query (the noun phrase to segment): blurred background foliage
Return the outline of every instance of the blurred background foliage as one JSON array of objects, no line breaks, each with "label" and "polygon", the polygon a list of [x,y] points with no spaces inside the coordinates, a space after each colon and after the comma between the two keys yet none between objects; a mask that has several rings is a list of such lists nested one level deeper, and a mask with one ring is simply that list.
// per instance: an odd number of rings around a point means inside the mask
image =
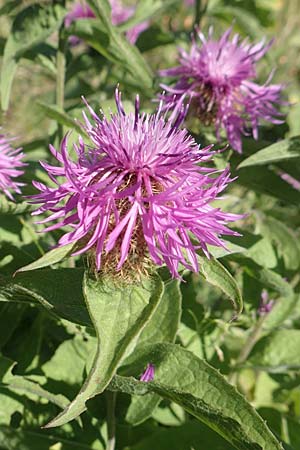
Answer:
[{"label": "blurred background foliage", "polygon": [[[279,177],[279,173],[284,172],[300,180],[300,145],[297,136],[300,132],[300,0],[210,0],[202,3],[201,28],[205,33],[212,24],[218,35],[232,24],[235,31],[253,41],[274,39],[273,45],[259,67],[261,81],[266,80],[271,68],[275,69],[273,81],[286,84],[285,94],[290,106],[283,107],[287,121],[280,126],[262,125],[258,142],[244,138],[244,152],[241,156],[229,150],[216,157],[216,164],[221,168],[230,162],[233,174],[239,176],[222,202],[228,210],[249,214],[239,227],[243,237],[228,240],[229,254],[211,250],[234,277],[243,294],[244,310],[237,320],[232,321],[232,307],[221,286],[208,285],[199,274],[186,274],[186,283],[181,283],[182,315],[176,341],[197,356],[206,360],[229,378],[255,407],[287,449],[300,450],[300,279],[299,210],[300,192]],[[45,235],[36,233],[37,228],[28,212],[14,215],[4,209],[13,207],[3,204],[0,216],[0,348],[1,352],[0,371],[3,381],[0,385],[0,450],[55,450],[104,449],[106,440],[105,396],[98,396],[88,402],[88,411],[79,419],[54,430],[44,430],[40,428],[74,397],[85,379],[87,358],[95,350],[95,335],[73,295],[80,290],[83,262],[77,257],[56,264],[56,278],[39,279],[39,274],[21,277],[17,283],[11,282],[11,275],[22,266],[31,263],[56,243],[59,232]],[[31,179],[46,180],[37,161],[49,158],[48,143],[58,143],[61,133],[73,128],[72,140],[77,138],[78,126],[72,119],[80,120],[83,104],[79,96],[84,95],[95,109],[114,110],[113,94],[116,84],[120,81],[125,107],[131,110],[136,92],[141,93],[142,109],[152,111],[155,107],[152,100],[159,88],[158,70],[174,65],[178,46],[188,46],[195,19],[194,7],[180,1],[165,1],[155,9],[156,2],[140,0],[140,13],[149,14],[151,25],[138,39],[136,44],[153,75],[153,84],[145,85],[126,70],[126,57],[119,63],[84,42],[75,47],[67,46],[64,110],[56,105],[56,62],[57,32],[50,34],[45,48],[25,52],[18,64],[8,110],[1,113],[0,121],[3,128],[17,138],[16,143],[23,146],[29,166],[23,179],[28,183],[23,193],[32,194]],[[129,396],[119,393],[117,401],[117,448],[131,450],[163,449],[186,450],[202,450],[209,446],[217,450],[234,449],[226,441],[171,401],[164,400],[142,420],[133,412],[128,421]],[[21,9],[34,2],[0,0],[0,50],[2,55],[15,16]],[[272,158],[239,167],[249,156],[272,144],[280,143],[284,139],[293,139],[284,144],[293,157]],[[213,131],[192,123],[192,131],[199,143],[216,142]],[[263,288],[275,303],[269,314],[258,314]],[[71,320],[74,303],[76,308],[76,321]],[[39,302],[52,304],[46,311]],[[282,145],[277,152],[280,156],[284,151]],[[119,30],[127,29],[124,23]]]}]

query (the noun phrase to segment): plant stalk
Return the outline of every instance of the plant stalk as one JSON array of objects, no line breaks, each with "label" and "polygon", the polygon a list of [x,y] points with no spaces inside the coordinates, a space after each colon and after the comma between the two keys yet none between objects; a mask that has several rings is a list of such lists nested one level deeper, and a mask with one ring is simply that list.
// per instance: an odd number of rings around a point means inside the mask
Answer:
[{"label": "plant stalk", "polygon": [[[264,322],[268,314],[265,314],[260,316],[247,340],[238,357],[235,364],[237,367],[243,363],[245,362],[254,346],[260,337]],[[233,371],[229,374],[228,379],[228,381],[232,383],[236,382],[236,375],[237,375],[235,371]]]},{"label": "plant stalk", "polygon": [[200,23],[202,18],[205,13],[207,6],[208,0],[196,0],[195,3],[195,18],[194,25],[195,27],[200,26]]},{"label": "plant stalk", "polygon": [[[57,70],[56,85],[56,104],[59,109],[62,110],[64,109],[65,79],[66,65],[66,59],[65,55],[66,51],[66,39],[64,35],[64,24],[62,24],[59,31],[59,37],[57,54],[56,59]],[[60,124],[58,124],[58,136],[60,142],[63,137],[63,126]]]},{"label": "plant stalk", "polygon": [[107,407],[107,443],[106,450],[115,450],[116,438],[115,434],[116,430],[115,408],[116,400],[116,393],[114,392],[107,391],[106,393]]}]

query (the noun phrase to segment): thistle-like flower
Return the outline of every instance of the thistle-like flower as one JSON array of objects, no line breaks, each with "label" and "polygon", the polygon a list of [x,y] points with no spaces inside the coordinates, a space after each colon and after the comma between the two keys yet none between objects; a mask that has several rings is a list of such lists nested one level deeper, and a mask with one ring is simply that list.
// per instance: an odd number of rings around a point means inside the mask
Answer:
[{"label": "thistle-like flower", "polygon": [[74,255],[89,252],[93,259],[97,270],[113,273],[117,270],[124,278],[143,273],[149,261],[160,266],[166,263],[173,277],[179,277],[180,264],[193,271],[198,271],[197,249],[201,249],[209,256],[207,244],[225,247],[220,235],[237,234],[226,227],[226,222],[237,220],[242,216],[223,212],[211,204],[231,181],[228,169],[221,171],[203,165],[213,157],[212,146],[201,149],[185,129],[179,129],[188,109],[183,105],[167,119],[166,113],[162,113],[162,102],[155,114],[140,113],[138,95],[135,104],[135,112],[126,114],[122,106],[121,95],[116,88],[117,114],[111,114],[111,118],[99,117],[87,103],[92,122],[84,112],[85,129],[93,145],[85,145],[82,139],[74,147],[78,157],[73,163],[67,150],[68,140],[67,136],[62,140],[60,153],[51,145],[50,150],[62,167],[58,167],[41,163],[57,186],[50,187],[38,182],[33,183],[40,193],[32,197],[31,202],[43,204],[34,214],[50,212],[50,216],[40,222],[59,221],[43,231],[48,231],[68,226],[72,227],[59,240],[59,247],[71,243],[79,243]]},{"label": "thistle-like flower", "polygon": [[21,148],[13,149],[10,144],[12,139],[8,139],[2,134],[0,134],[0,193],[4,192],[9,199],[13,200],[12,192],[20,194],[20,187],[24,185],[23,183],[13,180],[18,177],[24,173],[24,171],[20,169],[26,164],[22,162],[23,154]]},{"label": "thistle-like flower", "polygon": [[153,364],[149,363],[140,378],[140,381],[146,382],[150,382],[153,381],[155,373],[155,367]]},{"label": "thistle-like flower", "polygon": [[179,50],[179,66],[160,71],[161,76],[172,77],[176,79],[176,84],[172,87],[165,84],[160,85],[168,92],[160,96],[168,108],[173,107],[187,94],[192,96],[190,115],[196,116],[206,125],[214,124],[218,139],[220,139],[220,130],[224,129],[230,144],[237,152],[242,153],[242,135],[252,134],[256,140],[258,136],[258,125],[262,120],[277,124],[283,122],[279,119],[281,115],[274,105],[285,104],[281,99],[282,85],[276,84],[270,84],[272,73],[262,86],[253,81],[256,77],[256,62],[264,56],[272,43],[265,44],[264,40],[256,44],[249,44],[247,39],[241,41],[237,33],[230,39],[232,28],[228,29],[218,41],[213,39],[213,29],[210,28],[207,40],[201,31],[197,32],[200,42],[193,36],[192,43],[189,53],[182,49]]},{"label": "thistle-like flower", "polygon": [[[125,22],[134,15],[136,7],[132,6],[125,6],[118,0],[110,0],[111,10],[111,18],[113,25],[119,25]],[[72,8],[67,15],[65,19],[65,23],[66,27],[70,26],[72,22],[78,19],[91,18],[95,18],[94,12],[92,10],[85,2],[75,2]],[[141,33],[149,27],[149,21],[144,21],[129,29],[126,34],[128,41],[133,44],[135,43]],[[71,42],[74,45],[80,41],[76,37],[72,37]]]},{"label": "thistle-like flower", "polygon": [[261,294],[261,299],[260,304],[258,310],[258,314],[260,315],[264,315],[270,313],[274,305],[274,300],[269,298],[269,293],[264,288]]}]

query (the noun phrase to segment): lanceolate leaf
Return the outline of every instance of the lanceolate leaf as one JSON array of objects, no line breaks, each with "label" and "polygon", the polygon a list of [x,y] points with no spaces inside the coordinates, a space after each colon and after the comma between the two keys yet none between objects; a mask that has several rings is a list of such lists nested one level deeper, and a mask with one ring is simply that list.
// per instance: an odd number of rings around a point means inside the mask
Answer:
[{"label": "lanceolate leaf", "polygon": [[162,13],[169,8],[171,8],[180,3],[180,0],[143,0],[143,2],[138,2],[136,10],[134,15],[128,19],[125,23],[120,25],[119,28],[122,30],[128,30],[133,26],[137,25],[146,20],[152,18],[161,16]]},{"label": "lanceolate leaf", "polygon": [[266,219],[262,221],[261,226],[263,233],[267,236],[274,241],[278,249],[278,253],[282,256],[285,264],[285,267],[289,270],[295,270],[299,267],[300,261],[300,248],[299,241],[297,237],[290,228],[286,226],[283,222],[275,219],[271,217],[267,217]]},{"label": "lanceolate leaf", "polygon": [[17,203],[8,200],[6,196],[2,195],[0,195],[0,214],[12,214],[14,215],[23,214],[32,210],[32,206],[25,202]]},{"label": "lanceolate leaf", "polygon": [[281,296],[286,297],[290,297],[294,295],[293,289],[289,283],[280,275],[274,271],[260,266],[253,261],[249,258],[245,257],[241,254],[233,254],[235,255],[230,255],[230,259],[237,261],[241,267],[244,267],[244,269],[247,273],[249,275],[260,282],[263,285],[278,292]]},{"label": "lanceolate leaf", "polygon": [[[9,390],[14,391],[21,392],[25,395],[35,395],[41,398],[43,398],[56,405],[63,409],[68,403],[68,399],[64,396],[60,394],[53,394],[43,388],[33,381],[17,375],[13,375],[12,370],[15,364],[15,363],[7,358],[1,357],[0,360],[0,367],[5,370],[0,370],[0,375],[1,381],[0,386]],[[1,374],[2,371],[6,373]]]},{"label": "lanceolate leaf", "polygon": [[62,425],[74,419],[86,410],[86,401],[103,391],[108,385],[124,358],[133,348],[139,335],[151,318],[160,301],[163,291],[163,283],[158,275],[154,275],[140,283],[118,288],[112,280],[95,280],[85,275],[83,289],[87,307],[97,335],[98,344],[91,370],[82,388],[77,396],[63,412],[49,423],[45,427],[53,427]]},{"label": "lanceolate leaf", "polygon": [[258,165],[262,165],[296,158],[300,158],[300,136],[294,136],[294,137],[277,142],[255,153],[249,157],[244,160],[238,167],[241,168]]},{"label": "lanceolate leaf", "polygon": [[30,6],[21,11],[15,18],[13,23],[11,32],[5,46],[1,74],[1,85],[0,85],[2,109],[6,110],[9,104],[9,100],[12,83],[18,62],[24,53],[43,41],[49,37],[54,31],[58,29],[66,13],[66,9],[62,6],[61,2],[55,1],[44,5],[36,4]]},{"label": "lanceolate leaf", "polygon": [[148,345],[148,352],[144,351],[140,359],[137,354],[135,367],[131,367],[131,373],[139,374],[148,360],[156,366],[154,382],[142,383],[131,377],[115,376],[108,389],[125,392],[131,394],[143,395],[154,392],[165,398],[181,405],[185,410],[205,423],[220,434],[238,450],[282,450],[282,447],[268,428],[266,424],[242,395],[238,393],[234,387],[228,383],[222,375],[212,367],[181,347],[173,344]]},{"label": "lanceolate leaf", "polygon": [[112,25],[110,15],[110,6],[107,0],[87,0],[90,6],[100,21],[105,35],[106,35],[105,43],[103,42],[103,48],[104,52],[100,51],[102,53],[111,60],[120,64],[130,73],[135,83],[145,88],[151,88],[153,83],[152,77],[153,77],[151,70],[143,57],[135,46],[131,45],[123,35]]},{"label": "lanceolate leaf", "polygon": [[237,183],[242,185],[249,189],[249,188],[258,193],[266,194],[279,199],[289,205],[292,204],[299,205],[300,197],[300,193],[282,179],[267,167],[263,166],[261,167],[256,167],[242,168],[239,172]]},{"label": "lanceolate leaf", "polygon": [[74,249],[75,244],[73,242],[72,244],[68,244],[62,247],[55,248],[51,250],[45,254],[40,258],[32,263],[29,264],[17,270],[17,272],[24,272],[44,268],[57,263],[64,259],[66,257],[70,255]]},{"label": "lanceolate leaf", "polygon": [[49,105],[41,102],[37,102],[39,106],[45,114],[50,118],[56,121],[60,124],[75,130],[82,136],[86,136],[86,132],[84,130],[77,121],[73,119],[70,115],[59,108],[55,105]]},{"label": "lanceolate leaf", "polygon": [[198,259],[200,268],[200,272],[209,283],[221,289],[225,295],[229,297],[235,310],[237,314],[240,314],[243,308],[243,302],[240,290],[236,282],[232,276],[224,266],[217,260],[212,258],[208,259],[204,257],[198,255]]}]

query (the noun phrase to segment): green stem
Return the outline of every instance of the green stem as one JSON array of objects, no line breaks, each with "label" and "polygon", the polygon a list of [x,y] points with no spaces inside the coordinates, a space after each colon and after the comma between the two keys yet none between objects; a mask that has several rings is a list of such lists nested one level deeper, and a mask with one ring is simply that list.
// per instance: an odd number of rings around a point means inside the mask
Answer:
[{"label": "green stem", "polygon": [[196,26],[200,26],[200,23],[203,16],[206,10],[207,6],[208,0],[202,2],[202,0],[196,0],[195,5],[195,18],[194,25]]},{"label": "green stem", "polygon": [[[56,60],[57,66],[56,89],[56,104],[59,109],[63,110],[64,108],[65,79],[66,63],[66,59],[65,55],[66,49],[66,40],[64,36],[64,24],[62,24],[59,31],[59,38],[57,54]],[[60,141],[63,136],[63,126],[58,123],[58,135]]]},{"label": "green stem", "polygon": [[[235,366],[237,367],[244,363],[245,362],[254,346],[260,337],[264,322],[268,314],[263,314],[265,315],[260,316],[255,325],[247,340],[238,357]],[[236,371],[232,371],[228,377],[228,381],[232,383],[236,382]]]},{"label": "green stem", "polygon": [[106,450],[115,450],[116,437],[115,436],[116,427],[115,410],[116,398],[116,394],[117,393],[108,391],[106,392],[107,406],[107,436],[108,434]]},{"label": "green stem", "polygon": [[195,26],[199,25],[201,17],[201,11],[202,9],[201,4],[201,0],[196,0],[195,5],[195,20],[194,24]]}]

